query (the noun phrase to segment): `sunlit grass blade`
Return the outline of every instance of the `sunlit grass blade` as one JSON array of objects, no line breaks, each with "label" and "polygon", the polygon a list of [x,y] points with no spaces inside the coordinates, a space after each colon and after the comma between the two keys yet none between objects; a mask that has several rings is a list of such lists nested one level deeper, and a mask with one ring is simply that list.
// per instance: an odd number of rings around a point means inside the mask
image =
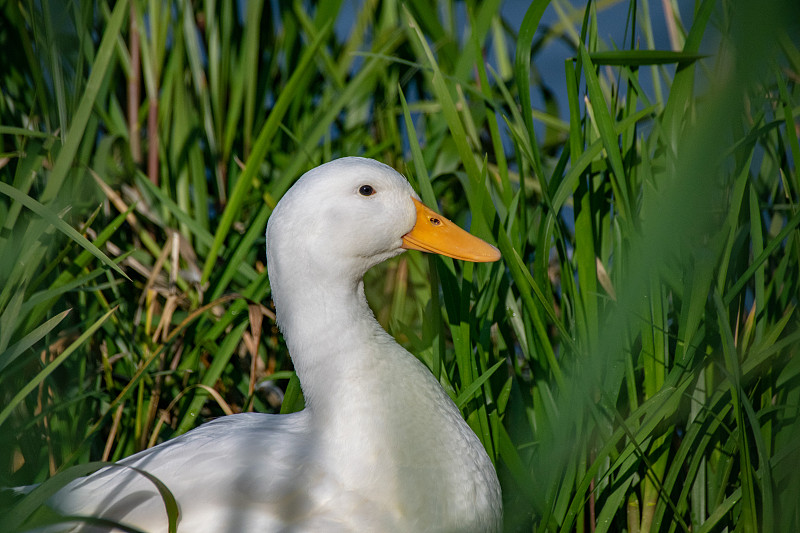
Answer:
[{"label": "sunlit grass blade", "polygon": [[0,519],[0,523],[10,531],[18,530],[31,515],[44,505],[48,499],[74,479],[95,471],[110,464],[102,461],[96,461],[73,466],[55,475],[29,492],[21,502]]}]

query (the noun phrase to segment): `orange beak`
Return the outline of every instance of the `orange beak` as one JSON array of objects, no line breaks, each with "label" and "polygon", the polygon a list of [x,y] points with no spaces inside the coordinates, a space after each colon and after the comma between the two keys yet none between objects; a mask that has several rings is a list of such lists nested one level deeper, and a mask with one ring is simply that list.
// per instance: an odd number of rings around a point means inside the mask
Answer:
[{"label": "orange beak", "polygon": [[479,262],[491,262],[499,260],[501,256],[500,251],[495,247],[463,230],[452,222],[438,214],[417,200],[412,197],[416,208],[417,218],[415,225],[410,232],[403,236],[403,248],[435,253],[466,261]]}]

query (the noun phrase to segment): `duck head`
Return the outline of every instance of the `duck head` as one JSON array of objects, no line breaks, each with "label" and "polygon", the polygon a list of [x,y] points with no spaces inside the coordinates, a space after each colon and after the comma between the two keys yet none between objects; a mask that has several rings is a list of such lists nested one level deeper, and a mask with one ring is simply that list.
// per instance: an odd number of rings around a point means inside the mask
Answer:
[{"label": "duck head", "polygon": [[267,228],[267,249],[270,278],[274,281],[284,277],[278,272],[282,257],[291,258],[291,264],[314,272],[316,276],[360,279],[369,268],[408,249],[437,253],[463,260],[485,262],[498,260],[501,254],[495,247],[471,235],[421,203],[418,196],[404,177],[387,165],[366,158],[346,157],[324,164],[309,171],[301,177],[279,202],[269,220]]},{"label": "duck head", "polygon": [[267,224],[267,261],[276,307],[281,306],[274,288],[283,284],[352,287],[359,284],[365,272],[374,266],[409,249],[431,252],[469,261],[496,261],[501,257],[497,248],[468,233],[424,205],[405,178],[390,167],[376,161],[359,157],[344,157],[319,166],[305,173],[279,201]]}]

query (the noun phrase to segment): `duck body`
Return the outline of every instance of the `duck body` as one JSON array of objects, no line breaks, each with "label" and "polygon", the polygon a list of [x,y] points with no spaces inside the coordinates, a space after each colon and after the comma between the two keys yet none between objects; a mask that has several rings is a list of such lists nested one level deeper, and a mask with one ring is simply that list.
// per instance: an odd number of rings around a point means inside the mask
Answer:
[{"label": "duck body", "polygon": [[[404,178],[386,165],[362,158],[342,158],[308,172],[286,193],[271,216],[267,228],[267,260],[278,324],[284,335],[306,398],[305,410],[290,415],[244,414],[225,416],[119,463],[150,472],[169,488],[180,506],[179,532],[433,531],[452,532],[489,532],[501,530],[501,495],[495,469],[479,440],[429,370],[380,327],[366,301],[362,278],[367,269],[411,247],[403,241],[417,224],[416,195]],[[164,504],[152,481],[132,469],[113,467],[73,482],[53,498],[53,507],[64,512],[110,518],[151,532],[168,530]]]}]

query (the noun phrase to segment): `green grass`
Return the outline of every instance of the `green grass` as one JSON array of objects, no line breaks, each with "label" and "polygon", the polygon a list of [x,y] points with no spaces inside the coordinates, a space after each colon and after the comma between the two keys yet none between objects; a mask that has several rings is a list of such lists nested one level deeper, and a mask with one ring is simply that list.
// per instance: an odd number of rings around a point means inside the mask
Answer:
[{"label": "green grass", "polygon": [[[501,14],[502,2],[365,1],[348,31],[336,31],[332,23],[345,8],[341,2],[248,4],[243,15],[227,2],[4,2],[0,7],[0,45],[8,51],[0,76],[0,487],[38,483],[85,462],[113,461],[193,428],[209,418],[237,411],[288,412],[302,408],[302,394],[272,314],[263,239],[266,222],[277,200],[304,171],[334,157],[363,154],[405,172],[425,201],[502,249],[502,262],[479,266],[410,252],[368,273],[366,291],[380,321],[439,377],[496,463],[502,483],[508,531],[791,531],[800,529],[800,373],[798,297],[800,293],[800,119],[800,14],[793,2],[697,1],[692,12],[671,10],[663,21],[655,16],[656,1],[629,2],[624,42],[610,42],[600,14],[616,1],[572,5],[564,0],[533,1],[516,34]],[[536,64],[545,46],[558,38],[572,50],[564,59],[565,94],[550,93]],[[5,528],[22,531],[42,492],[7,505]],[[674,50],[654,49],[654,26],[674,24]],[[256,384],[277,384],[284,403],[269,401]],[[544,28],[542,14],[555,13],[558,21]]]}]

